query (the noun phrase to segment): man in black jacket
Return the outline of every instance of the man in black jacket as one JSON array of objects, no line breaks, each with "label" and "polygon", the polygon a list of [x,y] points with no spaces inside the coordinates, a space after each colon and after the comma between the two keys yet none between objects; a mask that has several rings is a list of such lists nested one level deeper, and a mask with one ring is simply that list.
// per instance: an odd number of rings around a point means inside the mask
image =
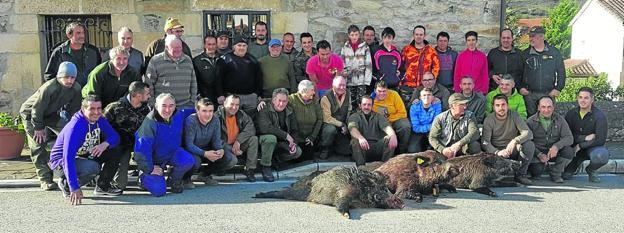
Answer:
[{"label": "man in black jacket", "polygon": [[555,98],[559,96],[562,89],[564,88],[566,79],[563,59],[558,49],[550,45],[544,41],[544,37],[545,31],[543,27],[538,26],[531,28],[529,35],[531,46],[522,52],[523,72],[522,80],[519,84],[518,88],[520,94],[524,96],[528,116],[534,115],[537,111],[537,102],[539,98],[545,95]]},{"label": "man in black jacket", "polygon": [[254,119],[257,114],[257,108],[260,97],[262,93],[262,72],[259,64],[256,58],[255,58],[247,52],[247,42],[242,38],[235,38],[233,41],[233,52],[225,54],[221,58],[217,60],[217,72],[216,90],[218,103],[223,104],[226,95],[235,94],[240,97],[241,105],[241,109]]},{"label": "man in black jacket", "polygon": [[584,160],[590,160],[589,164],[585,169],[588,175],[589,181],[597,183],[601,180],[596,174],[596,170],[608,163],[609,156],[609,152],[605,146],[608,127],[606,118],[602,111],[593,105],[594,99],[594,93],[592,89],[587,87],[582,87],[577,94],[577,101],[579,106],[568,111],[565,118],[572,132],[574,139],[573,145],[576,155],[564,170],[563,179],[571,179],[573,174]]},{"label": "man in black jacket", "polygon": [[197,80],[198,89],[198,93],[201,98],[206,98],[210,99],[212,103],[217,103],[217,99],[215,87],[217,77],[216,74],[216,65],[218,57],[217,54],[217,38],[210,34],[209,34],[204,37],[204,52],[194,58],[193,59],[193,63]]},{"label": "man in black jacket", "polygon": [[67,61],[76,65],[77,69],[76,81],[82,88],[87,82],[87,76],[95,67],[101,63],[101,58],[98,48],[90,44],[86,43],[85,38],[86,28],[82,23],[74,22],[67,25],[66,30],[67,41],[61,44],[54,49],[46,67],[44,75],[45,81],[55,79],[60,63]]},{"label": "man in black jacket", "polygon": [[523,64],[521,58],[521,51],[516,48],[513,44],[513,33],[511,29],[506,28],[501,31],[499,39],[500,46],[491,49],[487,55],[488,61],[489,79],[489,91],[495,90],[498,86],[504,74],[510,74],[513,78],[515,82],[519,84],[522,78],[523,68]]}]

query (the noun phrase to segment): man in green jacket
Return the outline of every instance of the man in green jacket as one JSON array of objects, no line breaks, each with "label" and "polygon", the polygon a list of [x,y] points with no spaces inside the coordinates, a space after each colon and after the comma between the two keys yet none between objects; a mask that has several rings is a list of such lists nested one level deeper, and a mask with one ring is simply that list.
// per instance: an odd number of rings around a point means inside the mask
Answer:
[{"label": "man in green jacket", "polygon": [[522,120],[517,112],[509,110],[508,104],[506,95],[498,94],[493,99],[494,114],[488,115],[484,121],[482,133],[482,147],[485,152],[492,153],[504,158],[520,161],[521,165],[515,176],[515,180],[520,183],[526,185],[532,184],[532,181],[526,177],[529,166],[534,154],[535,146],[532,140],[534,136],[524,120]]},{"label": "man in green jacket", "polygon": [[74,113],[80,110],[81,103],[80,86],[76,81],[76,77],[78,74],[77,68],[72,62],[63,62],[59,65],[55,78],[46,82],[32,95],[21,105],[20,114],[23,120],[24,127],[28,137],[28,143],[31,153],[31,159],[34,164],[41,188],[46,191],[53,190],[58,188],[57,184],[53,182],[53,173],[48,165],[49,159],[49,153],[46,149],[47,143],[55,138],[52,134],[58,135],[63,127],[68,123]]},{"label": "man in green jacket", "polygon": [[462,155],[475,154],[480,152],[480,145],[478,141],[479,137],[479,131],[472,111],[466,111],[466,106],[469,100],[462,93],[454,93],[449,98],[449,109],[436,116],[432,124],[429,136],[429,141],[434,150],[448,158],[451,158]]},{"label": "man in green jacket", "polygon": [[268,182],[274,182],[271,166],[274,154],[278,162],[283,162],[296,159],[300,157],[302,153],[302,149],[297,145],[294,136],[298,131],[297,126],[298,126],[293,110],[287,107],[288,103],[288,91],[284,88],[278,88],[273,91],[271,103],[262,109],[258,115],[258,130],[260,135],[259,139],[260,143],[262,156],[260,163],[262,166],[262,175],[264,180]]},{"label": "man in green jacket", "polygon": [[554,166],[551,166],[550,173],[551,180],[556,183],[563,183],[562,174],[565,168],[576,154],[571,146],[574,141],[571,131],[564,117],[554,112],[555,108],[555,103],[552,97],[548,96],[543,96],[538,102],[538,113],[528,118],[527,123],[533,134],[533,140],[536,148],[533,159],[533,163],[530,164],[529,170],[533,179],[539,178],[545,166],[546,162],[551,161],[555,162]]},{"label": "man in green jacket", "polygon": [[[372,161],[377,160],[386,161],[394,155],[394,151],[398,144],[397,136],[386,117],[380,113],[372,111],[373,101],[369,96],[363,96],[360,100],[360,109],[349,116],[348,123],[348,127],[351,137],[352,157],[357,166],[365,165],[366,161]],[[382,155],[376,158],[372,157]]]},{"label": "man in green jacket", "polygon": [[518,113],[523,119],[527,119],[527,114],[525,102],[523,96],[518,93],[515,88],[515,82],[513,78],[510,74],[504,74],[500,80],[498,88],[488,93],[486,97],[487,99],[486,110],[489,116],[489,114],[493,113],[493,99],[495,95],[501,94],[505,95],[508,100],[508,105],[509,109]]},{"label": "man in green jacket", "polygon": [[253,121],[245,112],[240,110],[240,97],[234,95],[230,95],[225,98],[223,106],[220,106],[216,112],[216,115],[221,122],[221,127],[222,137],[225,143],[226,150],[231,150],[233,155],[238,156],[246,155],[246,165],[244,173],[248,182],[255,182],[254,170],[257,168],[258,139]]},{"label": "man in green jacket", "polygon": [[97,95],[102,101],[103,109],[109,104],[118,100],[128,94],[128,89],[131,83],[135,81],[141,81],[141,77],[138,71],[128,66],[128,60],[130,55],[128,51],[122,47],[118,46],[113,48],[109,51],[110,60],[103,63],[94,68],[88,76],[87,84],[83,87],[82,92],[83,99],[89,95]]},{"label": "man in green jacket", "polygon": [[297,124],[298,132],[294,135],[295,141],[303,150],[305,159],[309,159],[313,158],[313,152],[318,141],[317,141],[323,122],[323,117],[321,108],[318,100],[315,96],[315,85],[309,80],[302,80],[298,86],[298,92],[290,95],[288,103],[290,108],[293,110]]}]

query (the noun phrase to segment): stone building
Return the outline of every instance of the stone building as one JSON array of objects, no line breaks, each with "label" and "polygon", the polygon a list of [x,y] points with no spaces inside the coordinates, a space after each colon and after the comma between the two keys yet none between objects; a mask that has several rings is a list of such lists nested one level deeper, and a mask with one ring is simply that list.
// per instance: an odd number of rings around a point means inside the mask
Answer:
[{"label": "stone building", "polygon": [[[20,104],[40,86],[49,51],[55,44],[65,39],[60,25],[78,18],[89,25],[89,40],[104,51],[117,44],[115,31],[122,26],[129,26],[135,33],[135,47],[143,51],[149,42],[163,35],[162,28],[167,17],[178,17],[185,27],[185,40],[196,55],[201,52],[201,37],[210,27],[234,24],[234,28],[249,33],[254,19],[268,19],[271,37],[278,38],[285,32],[294,32],[298,38],[299,33],[308,31],[314,35],[315,42],[324,39],[331,41],[333,49],[338,50],[347,38],[346,29],[351,23],[361,26],[372,25],[377,29],[378,37],[383,27],[392,26],[397,33],[397,44],[400,48],[411,41],[411,29],[418,24],[426,25],[428,32],[427,40],[435,43],[435,35],[442,30],[451,33],[451,45],[457,50],[464,50],[463,34],[470,29],[480,33],[480,48],[485,51],[497,45],[501,0],[477,0],[473,1],[451,0],[384,0],[380,1],[348,0],[335,1],[325,0],[164,0],[0,0],[0,111],[17,112]],[[256,18],[255,13],[265,15]],[[230,17],[236,14],[243,17]]]}]

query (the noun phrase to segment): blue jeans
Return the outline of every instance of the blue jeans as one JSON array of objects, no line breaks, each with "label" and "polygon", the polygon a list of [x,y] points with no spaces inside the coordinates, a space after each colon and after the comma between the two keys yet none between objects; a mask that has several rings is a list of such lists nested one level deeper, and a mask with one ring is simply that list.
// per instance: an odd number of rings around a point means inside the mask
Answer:
[{"label": "blue jeans", "polygon": [[589,173],[593,172],[597,170],[601,167],[608,163],[609,157],[609,152],[607,148],[603,146],[597,146],[593,147],[579,150],[576,155],[568,165],[565,169],[565,173],[575,173],[578,168],[582,163],[582,162],[586,160],[590,160],[590,163],[585,170]]}]

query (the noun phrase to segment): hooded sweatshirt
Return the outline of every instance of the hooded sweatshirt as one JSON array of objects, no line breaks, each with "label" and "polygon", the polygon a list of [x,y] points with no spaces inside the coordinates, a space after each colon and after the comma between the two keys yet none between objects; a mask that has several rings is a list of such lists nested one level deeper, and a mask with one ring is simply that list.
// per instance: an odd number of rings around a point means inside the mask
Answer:
[{"label": "hooded sweatshirt", "polygon": [[50,167],[54,169],[61,165],[71,192],[80,189],[75,162],[76,156],[86,156],[88,151],[97,145],[104,141],[109,143],[108,149],[112,148],[118,145],[120,141],[120,137],[104,117],[100,117],[94,124],[90,124],[82,111],[78,111],[71,119],[59,134],[53,147],[50,153]]},{"label": "hooded sweatshirt", "polygon": [[488,72],[488,64],[486,55],[484,53],[477,49],[473,51],[466,49],[458,55],[455,66],[454,79],[454,88],[455,92],[461,92],[460,83],[461,77],[468,75],[472,77],[475,84],[474,91],[487,95],[489,87]]}]

